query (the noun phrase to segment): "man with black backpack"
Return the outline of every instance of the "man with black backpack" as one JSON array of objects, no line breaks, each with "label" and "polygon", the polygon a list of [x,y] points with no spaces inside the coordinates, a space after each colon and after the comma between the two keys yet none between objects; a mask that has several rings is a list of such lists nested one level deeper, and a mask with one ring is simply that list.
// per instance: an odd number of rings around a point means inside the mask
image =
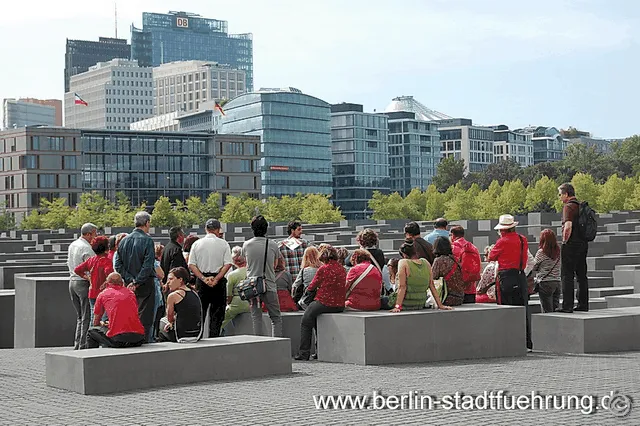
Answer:
[{"label": "man with black backpack", "polygon": [[[594,240],[597,227],[595,219],[595,213],[585,201],[581,203],[576,199],[574,187],[569,183],[564,183],[558,187],[558,195],[564,204],[562,212],[562,232],[561,271],[563,300],[562,307],[555,311],[560,312],[571,313],[575,310],[587,312],[589,308],[589,300],[586,256],[588,251],[588,242]],[[576,307],[573,306],[574,296],[574,281],[577,277],[578,285],[577,298],[578,302]]]}]

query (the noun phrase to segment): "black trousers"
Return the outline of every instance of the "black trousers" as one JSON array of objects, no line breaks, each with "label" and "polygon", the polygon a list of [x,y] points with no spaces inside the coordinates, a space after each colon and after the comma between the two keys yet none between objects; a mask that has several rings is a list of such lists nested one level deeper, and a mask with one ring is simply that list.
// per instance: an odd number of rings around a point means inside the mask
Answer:
[{"label": "black trousers", "polygon": [[476,302],[476,294],[464,294],[463,304],[475,304]]},{"label": "black trousers", "polygon": [[317,318],[320,314],[327,313],[338,313],[344,311],[344,307],[329,307],[324,305],[317,301],[313,301],[305,310],[301,322],[301,336],[299,354],[308,357],[310,354],[313,330],[316,328],[317,322]]},{"label": "black trousers", "polygon": [[563,244],[561,252],[561,273],[563,300],[562,309],[571,311],[573,310],[574,292],[574,279],[577,279],[578,283],[577,300],[577,308],[582,309],[588,309],[589,303],[587,270],[587,264],[586,260],[588,251],[588,244],[585,242],[570,242]]},{"label": "black trousers", "polygon": [[146,340],[144,335],[133,333],[124,333],[116,335],[110,338],[106,334],[109,328],[101,326],[102,327],[93,327],[88,330],[87,337],[87,348],[98,348],[100,344],[107,347],[120,348],[141,346]]},{"label": "black trousers", "polygon": [[[203,320],[205,320],[208,312],[210,316],[209,333],[209,338],[219,337],[222,324],[225,315],[226,301],[226,288],[227,282],[226,278],[222,277],[214,288],[210,287],[197,278],[197,288],[198,294],[201,300]],[[206,277],[214,277],[218,274],[212,273],[202,273]]]},{"label": "black trousers", "polygon": [[140,320],[144,328],[146,336],[149,336],[153,326],[156,314],[155,303],[155,285],[154,280],[152,277],[150,280],[142,284],[136,289],[135,293],[138,305],[138,312]]},{"label": "black trousers", "polygon": [[499,304],[503,305],[520,306],[525,306],[526,324],[526,345],[531,350],[533,346],[531,338],[531,314],[529,304],[529,296],[528,292],[527,279],[523,271],[514,269],[499,271],[499,284],[500,292],[499,299]]}]

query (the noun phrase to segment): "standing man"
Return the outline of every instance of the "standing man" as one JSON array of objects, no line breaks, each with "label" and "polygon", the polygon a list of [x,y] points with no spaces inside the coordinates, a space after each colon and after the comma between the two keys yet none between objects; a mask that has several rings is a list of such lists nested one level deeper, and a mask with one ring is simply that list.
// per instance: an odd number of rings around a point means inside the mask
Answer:
[{"label": "standing man", "polygon": [[[589,308],[589,302],[587,268],[588,243],[579,230],[578,224],[580,205],[575,196],[575,188],[569,183],[564,183],[558,187],[558,195],[564,204],[562,212],[562,238],[561,261],[561,271],[563,302],[558,312],[570,313],[574,311],[580,311],[587,312]],[[578,302],[576,308],[573,307],[574,293],[574,278],[577,278],[578,284],[577,298]]]},{"label": "standing man", "polygon": [[116,258],[116,269],[130,289],[135,293],[138,305],[138,314],[147,337],[153,325],[156,312],[155,307],[155,284],[154,280],[156,276],[154,264],[155,256],[155,248],[153,240],[148,234],[150,227],[151,215],[145,211],[139,211],[134,217],[135,229],[119,243]]},{"label": "standing man", "polygon": [[161,261],[161,267],[164,273],[163,283],[167,283],[167,278],[170,270],[177,267],[182,267],[188,271],[189,269],[183,254],[183,250],[182,246],[184,242],[185,235],[181,227],[171,227],[169,231],[170,242],[165,246]]},{"label": "standing man", "polygon": [[196,278],[196,286],[202,305],[203,322],[205,320],[208,312],[210,317],[209,328],[209,338],[219,337],[222,323],[225,315],[226,301],[226,288],[227,280],[225,276],[233,264],[230,247],[224,239],[220,238],[222,234],[220,221],[210,218],[205,224],[206,236],[196,241],[191,248],[188,264],[191,271]]},{"label": "standing man", "polygon": [[247,277],[254,277],[265,276],[267,291],[262,295],[250,301],[250,306],[254,335],[265,335],[260,301],[264,303],[272,323],[272,337],[282,337],[283,333],[280,306],[278,297],[275,273],[276,265],[280,260],[281,254],[275,241],[267,239],[268,222],[261,214],[252,219],[251,226],[254,237],[243,244],[242,253],[246,259],[247,265]]},{"label": "standing man", "polygon": [[426,239],[432,246],[435,241],[438,237],[443,237],[449,239],[449,231],[447,230],[448,222],[445,218],[438,218],[435,222],[433,231],[427,235]]},{"label": "standing man", "polygon": [[433,262],[435,257],[433,252],[433,248],[432,244],[421,237],[420,226],[415,222],[413,221],[406,224],[404,228],[405,236],[406,239],[414,240],[414,247],[419,258],[425,258],[431,265]]},{"label": "standing man", "polygon": [[494,228],[500,232],[500,237],[490,252],[488,261],[498,261],[499,290],[496,295],[498,304],[504,305],[525,306],[526,322],[526,346],[531,351],[533,346],[531,339],[531,316],[529,306],[529,299],[526,276],[524,270],[527,264],[528,256],[528,243],[526,238],[515,231],[517,223],[512,215],[506,214],[500,216],[498,225]]},{"label": "standing man", "polygon": [[301,238],[303,230],[301,222],[297,221],[290,221],[287,228],[289,237],[279,243],[279,248],[285,260],[285,267],[293,277],[297,277],[300,270],[304,252],[310,244],[307,240]]},{"label": "standing man", "polygon": [[67,265],[70,272],[69,291],[70,297],[77,314],[77,321],[74,342],[74,350],[87,348],[87,332],[89,328],[91,316],[91,309],[88,295],[90,286],[90,282],[84,277],[75,274],[74,270],[78,266],[91,257],[95,255],[93,250],[91,244],[97,234],[97,227],[91,223],[85,223],[81,228],[81,237],[71,243],[68,249],[68,254]]}]

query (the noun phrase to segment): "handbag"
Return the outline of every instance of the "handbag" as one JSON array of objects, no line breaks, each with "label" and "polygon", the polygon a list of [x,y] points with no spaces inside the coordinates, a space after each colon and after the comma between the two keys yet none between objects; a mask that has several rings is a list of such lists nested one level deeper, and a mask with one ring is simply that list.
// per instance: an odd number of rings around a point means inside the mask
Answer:
[{"label": "handbag", "polygon": [[[530,295],[536,293],[536,284],[533,275],[533,270],[526,277],[527,286],[528,294]],[[520,264],[519,269],[522,274],[524,274],[524,271],[522,258],[524,251],[524,242],[523,237],[519,235],[519,238],[521,243],[520,260]]]},{"label": "handbag", "polygon": [[299,300],[298,304],[301,309],[301,310],[305,310],[314,300],[316,296],[317,292],[317,289],[311,290],[306,289],[308,290],[305,290],[303,295],[301,299]]},{"label": "handbag", "polygon": [[255,276],[249,277],[242,281],[240,283],[237,287],[238,293],[241,299],[245,301],[254,299],[265,293],[266,293],[266,280],[265,278],[268,248],[268,239],[266,239],[263,267],[263,272],[262,276]]},{"label": "handbag", "polygon": [[349,297],[351,293],[359,283],[360,282],[364,279],[373,268],[375,266],[371,263],[367,268],[351,285],[347,291],[345,297],[345,301]]}]

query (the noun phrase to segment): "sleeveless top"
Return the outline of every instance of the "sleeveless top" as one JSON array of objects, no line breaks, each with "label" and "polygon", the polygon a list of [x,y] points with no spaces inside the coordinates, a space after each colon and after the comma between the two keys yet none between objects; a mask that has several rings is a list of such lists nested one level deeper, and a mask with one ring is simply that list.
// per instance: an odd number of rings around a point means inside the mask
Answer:
[{"label": "sleeveless top", "polygon": [[178,341],[182,338],[197,338],[201,336],[202,330],[202,308],[200,298],[192,291],[184,291],[185,295],[180,302],[175,304],[174,307],[176,314],[175,328],[176,338]]},{"label": "sleeveless top", "polygon": [[427,298],[427,291],[429,287],[431,272],[428,262],[424,259],[420,259],[421,264],[417,264],[412,260],[407,260],[410,272],[409,277],[407,277],[407,287],[405,297],[403,303],[403,310],[415,310],[424,308]]}]

